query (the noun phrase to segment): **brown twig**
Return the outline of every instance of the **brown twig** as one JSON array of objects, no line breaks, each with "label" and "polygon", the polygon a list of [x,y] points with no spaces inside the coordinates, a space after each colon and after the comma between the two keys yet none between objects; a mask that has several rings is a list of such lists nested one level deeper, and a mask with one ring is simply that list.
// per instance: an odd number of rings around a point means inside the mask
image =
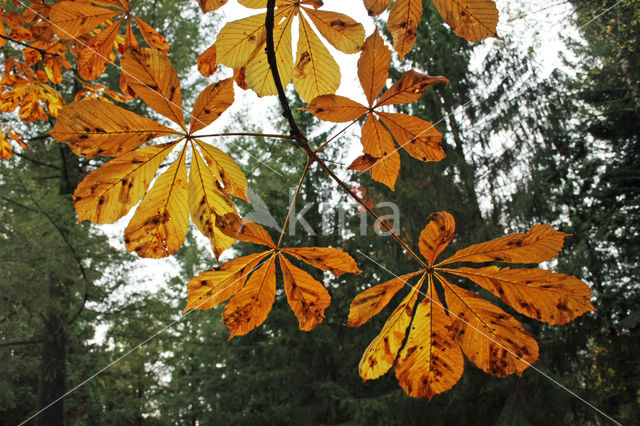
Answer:
[{"label": "brown twig", "polygon": [[24,47],[38,51],[41,55],[59,56],[59,54],[49,52],[45,49],[34,47],[28,44],[18,40],[16,40],[8,36],[2,35],[0,35],[0,38],[2,38],[8,41],[15,43]]},{"label": "brown twig", "polygon": [[306,137],[298,126],[293,115],[280,78],[275,51],[274,38],[274,30],[275,0],[268,0],[265,22],[266,32],[266,46],[265,50],[268,62],[274,81],[277,91],[280,104],[283,110],[283,115],[291,129],[291,135],[296,142],[307,154],[310,159],[318,163],[321,168],[325,170],[334,181],[352,198],[365,209],[370,216],[380,223],[381,227],[385,229],[421,266],[428,269],[428,266],[392,229],[386,222],[380,220],[370,207],[341,180],[326,164],[309,145]]}]

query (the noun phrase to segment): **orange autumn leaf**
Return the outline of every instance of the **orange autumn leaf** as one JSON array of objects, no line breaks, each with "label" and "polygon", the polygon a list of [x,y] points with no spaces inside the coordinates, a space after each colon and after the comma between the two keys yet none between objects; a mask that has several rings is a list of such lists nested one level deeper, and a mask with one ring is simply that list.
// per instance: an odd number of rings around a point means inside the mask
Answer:
[{"label": "orange autumn leaf", "polygon": [[228,1],[229,0],[198,0],[198,4],[199,4],[203,13],[207,13],[213,11],[214,11],[225,5]]},{"label": "orange autumn leaf", "polygon": [[367,116],[362,131],[363,154],[377,160],[364,170],[371,170],[373,179],[384,184],[393,190],[400,168],[400,156],[393,140],[415,158],[425,162],[438,161],[446,157],[440,144],[442,136],[432,124],[419,118],[404,114],[384,112],[379,109],[384,106],[414,102],[433,84],[449,82],[442,76],[435,77],[423,75],[414,71],[408,71],[376,101],[388,77],[390,61],[390,52],[385,46],[378,32],[374,31],[365,42],[358,63],[358,76],[368,101],[368,107],[343,96],[335,95],[323,95],[315,98],[303,109],[309,111],[321,120],[336,122],[349,122]]},{"label": "orange autumn leaf", "polygon": [[400,385],[409,396],[420,398],[425,396],[430,400],[435,395],[451,389],[462,376],[464,369],[464,360],[462,350],[448,331],[452,324],[451,319],[440,302],[431,276],[429,276],[427,295],[417,307],[405,346],[398,357],[395,367],[396,376]]},{"label": "orange autumn leaf", "polygon": [[199,56],[197,60],[197,64],[198,70],[202,75],[206,77],[210,76],[216,72],[217,66],[217,50],[215,45],[212,45]]},{"label": "orange autumn leaf", "polygon": [[263,252],[242,257],[226,263],[220,267],[216,267],[202,272],[197,276],[190,280],[187,287],[188,293],[188,299],[186,307],[184,309],[185,312],[192,309],[207,310],[213,308],[229,299],[242,288],[248,276],[254,269],[270,252]]},{"label": "orange autumn leaf", "polygon": [[467,278],[489,291],[517,311],[532,318],[551,324],[558,325],[565,324],[573,320],[587,310],[593,310],[589,288],[575,277],[538,269],[516,269],[491,267],[479,268],[442,269],[449,273]]},{"label": "orange autumn leaf", "polygon": [[434,4],[446,23],[451,27],[455,34],[469,41],[474,42],[482,40],[488,37],[500,38],[497,33],[496,29],[498,22],[498,12],[494,0],[433,0]]},{"label": "orange autumn leaf", "polygon": [[472,292],[459,287],[447,281],[440,275],[436,273],[436,278],[444,286],[448,309],[453,317],[453,336],[471,362],[484,371],[499,377],[504,377],[510,374],[516,373],[520,375],[530,366],[537,361],[539,354],[538,344],[516,319],[509,315],[501,309]]},{"label": "orange autumn leaf", "polygon": [[393,365],[402,346],[406,336],[406,332],[411,322],[418,297],[420,289],[424,281],[424,276],[417,285],[413,287],[410,292],[392,313],[380,333],[370,344],[365,351],[359,364],[359,371],[360,375],[364,381],[377,379],[386,373]]},{"label": "orange autumn leaf", "polygon": [[[218,256],[235,242],[234,238],[224,234],[216,225],[216,217],[236,212],[231,195],[246,198],[247,181],[242,171],[232,158],[219,149],[198,139],[194,133],[216,120],[233,102],[233,87],[230,79],[211,84],[200,93],[196,100],[191,118],[191,128],[187,133],[182,109],[180,91],[175,71],[164,53],[149,49],[130,49],[122,63],[143,82],[137,82],[129,78],[129,84],[149,106],[171,119],[183,129],[175,130],[107,102],[96,100],[83,100],[72,103],[64,109],[50,134],[59,142],[67,143],[76,153],[90,158],[97,155],[117,157],[85,177],[76,190],[74,200],[80,221],[89,220],[98,223],[111,223],[122,217],[134,206],[140,202],[125,232],[125,242],[127,249],[143,257],[159,258],[174,254],[184,242],[190,215],[198,229],[210,240],[214,255]],[[149,188],[163,161],[181,144],[177,160]],[[162,136],[173,136],[176,140],[165,144],[144,145]],[[191,162],[189,174],[186,160],[190,149]]]},{"label": "orange autumn leaf", "polygon": [[562,250],[564,239],[568,234],[556,231],[547,225],[536,225],[526,233],[517,233],[472,246],[458,251],[452,256],[439,263],[438,267],[455,262],[472,262],[479,263],[497,260],[502,262],[519,263],[538,263],[551,260]]},{"label": "orange autumn leaf", "polygon": [[[263,323],[267,317],[275,298],[276,285],[275,278],[275,258],[278,258],[284,284],[284,288],[288,303],[298,320],[300,329],[309,332],[323,321],[325,309],[331,304],[331,297],[323,285],[310,274],[292,263],[287,255],[302,261],[318,269],[330,271],[336,276],[346,273],[361,273],[355,262],[347,253],[339,249],[316,247],[290,248],[280,248],[276,246],[267,231],[258,224],[241,219],[233,212],[217,218],[217,225],[221,232],[232,238],[269,247],[269,250],[260,254],[233,260],[213,269],[201,273],[190,281],[188,287],[189,296],[186,309],[210,309],[231,298],[223,313],[223,323],[231,330],[231,337],[246,334]],[[267,260],[257,264],[269,255]]]},{"label": "orange autumn leaf", "polygon": [[245,335],[253,329],[263,323],[266,319],[270,311],[275,300],[276,292],[275,259],[275,255],[272,254],[267,260],[250,275],[242,289],[232,296],[229,302],[225,307],[223,314],[223,323],[231,332],[230,339],[237,335]]},{"label": "orange autumn leaf", "polygon": [[412,50],[414,44],[417,37],[417,28],[422,16],[422,0],[397,0],[391,10],[387,23],[387,28],[392,35],[394,48],[399,55],[401,59]]},{"label": "orange autumn leaf", "polygon": [[178,77],[167,55],[157,49],[142,48],[128,50],[122,58],[122,69],[125,74],[129,88],[150,107],[186,130],[182,106],[182,100]]},{"label": "orange autumn leaf", "polygon": [[0,130],[0,159],[5,160],[7,160],[12,157],[13,153],[11,146],[11,145],[4,132],[4,131]]},{"label": "orange autumn leaf", "polygon": [[[555,231],[546,225],[535,226],[528,234],[515,234],[460,250],[444,262],[436,263],[436,259],[453,239],[455,221],[449,213],[439,212],[431,215],[429,222],[420,235],[419,244],[420,251],[427,261],[425,268],[364,291],[354,299],[350,309],[348,326],[359,326],[381,311],[404,284],[411,287],[409,294],[391,315],[380,334],[367,348],[360,363],[360,375],[365,380],[374,379],[385,373],[394,365],[399,383],[408,395],[415,397],[432,397],[453,387],[462,375],[464,365],[462,353],[479,368],[500,378],[515,373],[520,374],[538,359],[539,351],[537,343],[515,318],[477,294],[448,281],[443,274],[450,274],[468,279],[497,296],[520,313],[551,324],[564,324],[595,308],[590,303],[591,293],[587,285],[576,278],[539,269],[503,269],[493,266],[478,268],[443,269],[442,265],[472,259],[482,262],[507,258],[502,251],[514,262],[540,262],[558,254],[566,234]],[[416,286],[409,284],[408,280],[417,275],[422,275]],[[419,293],[424,297],[416,309],[415,305]],[[425,292],[421,290],[426,280],[429,284]],[[409,336],[403,345],[410,324]],[[440,286],[442,292],[438,293],[435,286]]]},{"label": "orange autumn leaf", "polygon": [[144,40],[152,48],[167,52],[170,46],[165,38],[148,24],[135,16],[128,1],[124,2],[115,1],[90,3],[78,1],[71,2],[61,1],[51,7],[50,16],[53,31],[62,40],[77,39],[81,36],[85,41],[77,41],[78,71],[81,77],[87,80],[93,80],[102,75],[108,62],[113,62],[113,50],[121,41],[117,42],[122,24],[126,20],[125,36],[123,40],[125,49],[138,47],[139,43],[136,39],[132,30],[132,21],[135,22]]},{"label": "orange autumn leaf", "polygon": [[364,4],[369,16],[376,16],[380,14],[386,10],[392,2],[394,0],[363,0]]},{"label": "orange autumn leaf", "polygon": [[396,293],[405,286],[407,281],[420,273],[419,271],[395,278],[385,283],[374,286],[359,294],[351,303],[347,325],[350,327],[359,327],[386,307]]},{"label": "orange autumn leaf", "polygon": [[324,247],[299,247],[297,248],[286,248],[281,251],[299,259],[308,264],[324,271],[328,271],[337,276],[347,273],[359,274],[361,272],[353,258],[340,249]]},{"label": "orange autumn leaf", "polygon": [[295,266],[288,260],[280,254],[279,258],[284,282],[284,287],[288,302],[299,321],[299,328],[304,331],[310,331],[322,322],[324,318],[324,312],[331,302],[331,298],[328,292],[322,284],[305,271]]}]

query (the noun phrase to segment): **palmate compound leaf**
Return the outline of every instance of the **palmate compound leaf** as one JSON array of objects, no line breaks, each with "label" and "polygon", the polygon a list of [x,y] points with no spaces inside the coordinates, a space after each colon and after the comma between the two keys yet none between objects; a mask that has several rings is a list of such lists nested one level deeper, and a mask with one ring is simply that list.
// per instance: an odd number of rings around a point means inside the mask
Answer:
[{"label": "palmate compound leaf", "polygon": [[[335,93],[340,84],[340,71],[338,65],[311,25],[336,49],[349,54],[360,51],[364,40],[364,27],[342,13],[318,10],[322,5],[322,1],[312,0],[297,1],[293,0],[280,0],[276,2],[274,37],[275,52],[281,81],[285,87],[292,79],[296,90],[304,100],[308,101],[322,94]],[[266,15],[263,13],[227,23],[219,33],[215,44],[217,62],[235,69],[245,68],[245,83],[260,96],[273,95],[277,94],[264,49],[266,38],[265,19]],[[292,49],[292,30],[296,16],[299,17],[298,24],[299,29],[296,59],[294,64]],[[256,9],[266,8],[266,1],[240,1],[244,6]]]},{"label": "palmate compound leaf", "polygon": [[400,156],[394,140],[413,157],[425,162],[438,161],[446,157],[440,144],[442,136],[431,123],[406,114],[383,112],[378,109],[385,106],[414,102],[433,84],[449,82],[446,78],[439,76],[435,77],[423,75],[414,71],[405,72],[400,80],[395,83],[376,101],[387,80],[391,55],[378,32],[374,31],[365,42],[358,63],[358,76],[368,101],[368,107],[343,96],[335,95],[323,95],[315,98],[304,108],[322,120],[334,122],[350,122],[367,115],[362,131],[363,155],[359,164],[375,159],[369,167],[363,170],[371,170],[372,178],[394,190],[400,167]]},{"label": "palmate compound leaf", "polygon": [[61,40],[84,38],[78,45],[78,72],[83,79],[90,80],[95,79],[102,75],[115,47],[115,42],[124,21],[126,20],[126,35],[124,39],[125,49],[138,48],[138,43],[132,30],[132,21],[135,22],[144,40],[152,48],[167,52],[170,46],[165,38],[149,25],[132,14],[129,2],[108,1],[96,2],[74,1],[75,2],[61,1],[52,6],[50,16],[53,30]]},{"label": "palmate compound leaf", "polygon": [[[419,248],[429,267],[366,290],[355,298],[351,306],[348,325],[354,327],[359,326],[381,311],[405,283],[411,287],[409,294],[390,316],[378,337],[369,345],[360,363],[360,374],[364,380],[374,379],[386,373],[394,363],[398,381],[408,395],[416,397],[432,397],[451,388],[461,376],[463,367],[461,352],[479,368],[500,378],[515,373],[520,374],[538,359],[538,344],[514,317],[473,292],[450,282],[442,274],[449,274],[467,278],[489,291],[520,313],[551,324],[564,324],[595,308],[590,303],[591,294],[587,285],[576,278],[539,269],[515,269],[491,267],[449,269],[441,266],[459,261],[484,262],[495,260],[528,263],[545,261],[555,257],[562,248],[564,238],[567,234],[555,231],[547,225],[535,225],[528,233],[510,235],[464,249],[440,263],[435,263],[436,259],[454,238],[455,222],[450,213],[438,212],[430,216],[430,221],[420,235]],[[416,286],[408,284],[408,280],[422,273],[422,277]],[[445,300],[441,301],[435,289],[438,284],[442,288]],[[415,308],[419,292],[426,298]],[[428,288],[423,290],[424,281],[428,279]],[[410,324],[409,336],[402,347]]]},{"label": "palmate compound leaf", "polygon": [[[201,92],[196,100],[191,120],[191,132],[174,130],[107,102],[96,100],[84,100],[72,103],[64,109],[50,134],[57,140],[69,144],[75,152],[90,158],[99,155],[116,157],[88,175],[79,185],[74,195],[79,220],[89,220],[99,223],[111,223],[122,217],[137,203],[142,200],[125,231],[125,243],[128,250],[134,251],[143,257],[164,257],[176,252],[183,242],[187,231],[190,215],[198,228],[211,242],[216,257],[233,244],[234,239],[222,233],[216,226],[216,216],[236,212],[230,195],[246,198],[247,181],[242,171],[230,157],[219,149],[194,137],[192,133],[208,125],[220,116],[233,102],[233,82],[228,79],[210,85]],[[142,57],[151,58],[151,66],[147,67],[144,61],[136,61],[135,66],[145,66],[153,71],[146,71],[158,84],[152,88],[140,86],[143,99],[171,117],[173,110],[162,97],[163,92],[172,92],[175,100],[179,100],[179,88],[174,83],[175,71],[164,55],[160,56],[151,53]],[[152,188],[148,188],[162,162],[182,142],[177,160],[157,179]],[[169,135],[176,137],[174,142],[134,149],[156,138]],[[186,159],[191,149],[191,170],[188,175]],[[184,128],[186,123],[182,120],[177,123]],[[182,117],[181,104],[177,110]]]},{"label": "palmate compound leaf", "polygon": [[268,246],[269,251],[236,259],[202,273],[190,280],[188,287],[188,300],[185,310],[193,309],[208,310],[231,298],[223,312],[223,323],[231,330],[231,337],[245,334],[262,324],[267,317],[275,299],[276,289],[275,266],[277,258],[283,276],[285,293],[289,304],[298,320],[300,329],[309,332],[323,321],[325,310],[331,302],[330,295],[320,282],[307,272],[294,265],[285,255],[289,255],[317,268],[330,271],[336,276],[345,273],[361,273],[355,262],[347,253],[337,249],[313,247],[281,249],[276,246],[267,231],[255,223],[242,220],[234,212],[218,217],[217,226],[228,236],[238,240]]}]

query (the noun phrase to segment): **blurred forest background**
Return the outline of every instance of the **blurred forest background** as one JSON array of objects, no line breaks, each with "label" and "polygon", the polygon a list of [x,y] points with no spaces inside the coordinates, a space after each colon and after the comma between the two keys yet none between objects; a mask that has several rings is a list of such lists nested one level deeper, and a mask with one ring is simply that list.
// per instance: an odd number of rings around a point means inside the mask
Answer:
[{"label": "blurred forest background", "polygon": [[[182,315],[188,278],[216,264],[209,248],[191,236],[176,257],[172,278],[158,287],[141,286],[135,258],[108,244],[108,237],[96,227],[77,223],[70,195],[83,176],[98,165],[73,155],[68,148],[46,137],[49,125],[31,126],[28,135],[34,151],[22,151],[0,165],[0,327],[0,424],[17,424],[114,361],[119,360],[32,421],[38,424],[92,425],[96,424],[193,425],[230,424],[500,424],[504,425],[605,424],[607,419],[532,368],[519,377],[500,379],[483,373],[467,362],[462,380],[451,390],[429,401],[407,398],[391,372],[377,381],[362,383],[356,368],[363,352],[387,316],[379,315],[358,330],[345,327],[349,304],[360,291],[393,276],[357,252],[363,252],[399,276],[416,268],[386,237],[359,237],[360,216],[347,214],[347,231],[339,235],[337,217],[327,222],[314,207],[304,216],[318,234],[309,236],[299,228],[290,244],[344,247],[364,271],[359,277],[322,278],[333,298],[324,322],[311,333],[299,331],[295,317],[281,296],[263,327],[229,342],[219,309]],[[536,3],[536,7],[553,15],[555,7],[567,14],[558,32],[577,35],[565,38],[565,61],[550,73],[543,72],[537,37],[474,45],[456,37],[442,22],[431,2],[427,0],[416,46],[407,59],[418,72],[446,76],[452,84],[435,86],[411,107],[414,114],[437,124],[448,157],[438,164],[425,164],[406,158],[394,193],[364,175],[351,174],[353,186],[364,188],[371,202],[393,201],[401,208],[401,234],[408,241],[419,234],[431,212],[448,210],[458,223],[454,249],[528,228],[537,223],[547,223],[571,235],[557,262],[548,266],[559,272],[576,275],[593,288],[596,310],[563,327],[544,325],[515,314],[541,343],[541,358],[535,366],[623,424],[635,423],[640,414],[640,0],[574,0]],[[195,1],[140,0],[141,16],[168,38],[175,67],[188,84],[182,94],[190,103],[205,80],[196,76],[193,65],[218,23],[202,17]],[[292,145],[252,138],[237,140],[232,155],[242,159],[252,190],[267,203],[274,218],[284,218],[289,201],[288,188],[297,184],[306,156]],[[299,204],[349,205],[323,173],[313,166]],[[535,26],[544,34],[544,23],[532,24],[531,6],[519,11],[517,2],[501,3],[501,19],[516,28]],[[348,146],[359,142],[345,137],[324,151],[337,169],[346,168]],[[298,118],[319,144],[329,134],[326,128],[316,129],[309,113],[299,112]],[[248,129],[260,131],[262,124],[241,113],[234,120]],[[62,85],[69,100],[78,88],[70,72]],[[101,83],[117,87],[117,71],[108,69]],[[257,162],[257,157],[285,175],[277,176]],[[253,248],[239,243],[234,252],[244,255]],[[327,235],[319,233],[323,226],[335,230]],[[7,42],[1,54],[16,47]],[[394,69],[394,80],[404,69]]]}]

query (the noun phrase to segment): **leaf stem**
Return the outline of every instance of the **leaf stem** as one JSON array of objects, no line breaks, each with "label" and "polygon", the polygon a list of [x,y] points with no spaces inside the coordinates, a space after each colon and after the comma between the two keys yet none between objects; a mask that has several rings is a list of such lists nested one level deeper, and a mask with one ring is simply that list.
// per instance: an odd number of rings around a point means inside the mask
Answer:
[{"label": "leaf stem", "polygon": [[313,151],[316,153],[320,152],[320,151],[339,136],[343,133],[350,127],[358,121],[364,116],[367,114],[363,114],[363,115],[359,117],[354,120],[348,125],[341,130],[329,139],[323,143],[317,148]]},{"label": "leaf stem", "polygon": [[421,266],[428,269],[428,265],[396,234],[386,222],[380,220],[376,213],[334,173],[309,145],[307,139],[298,126],[293,115],[280,78],[275,51],[274,36],[274,18],[275,4],[276,0],[267,0],[267,9],[265,21],[266,37],[266,46],[265,51],[267,56],[267,60],[272,74],[277,91],[280,104],[283,110],[283,115],[290,126],[291,130],[291,135],[300,147],[306,152],[309,159],[317,162],[342,189],[352,198],[366,210],[369,215],[379,222],[381,227],[385,229]]},{"label": "leaf stem", "polygon": [[299,181],[298,188],[297,186],[296,192],[291,202],[284,224],[277,244],[277,248],[279,248],[283,240],[293,208],[301,191],[302,186],[307,175],[312,162],[311,158],[307,158],[307,161],[303,172]]},{"label": "leaf stem", "polygon": [[233,132],[231,133],[221,133],[201,135],[194,135],[194,137],[199,138],[213,137],[234,136],[250,136],[255,137],[276,138],[292,140],[296,139],[292,136],[288,135],[274,134],[254,133],[248,132]]}]

